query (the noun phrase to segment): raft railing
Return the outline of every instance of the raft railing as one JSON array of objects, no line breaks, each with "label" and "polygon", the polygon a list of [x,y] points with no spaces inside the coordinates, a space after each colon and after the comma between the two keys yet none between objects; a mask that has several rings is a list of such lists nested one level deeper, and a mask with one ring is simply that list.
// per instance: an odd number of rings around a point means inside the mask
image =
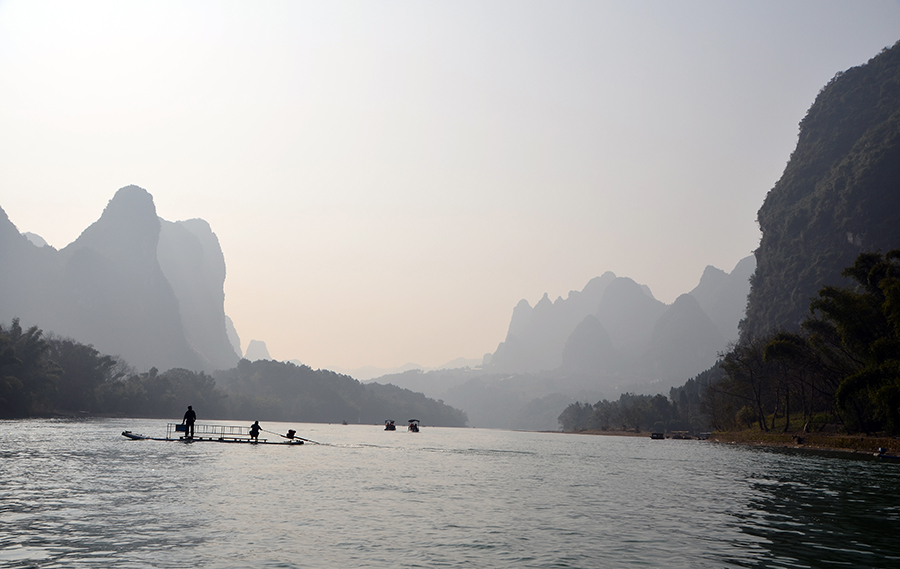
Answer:
[{"label": "raft railing", "polygon": [[[222,425],[200,424],[194,423],[193,440],[244,441],[250,441],[249,427]],[[187,433],[183,430],[185,426],[180,423],[167,423],[166,439],[181,439]],[[259,437],[258,442],[264,442],[267,440]]]}]

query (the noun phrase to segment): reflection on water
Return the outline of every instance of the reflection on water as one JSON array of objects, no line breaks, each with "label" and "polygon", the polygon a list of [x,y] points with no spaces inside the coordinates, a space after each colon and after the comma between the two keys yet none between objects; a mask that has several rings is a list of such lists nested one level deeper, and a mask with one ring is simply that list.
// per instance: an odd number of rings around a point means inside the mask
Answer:
[{"label": "reflection on water", "polygon": [[418,434],[372,426],[263,424],[276,433],[295,428],[300,436],[329,444],[286,447],[125,440],[119,433],[126,429],[151,435],[164,433],[165,421],[129,420],[51,421],[0,421],[0,567],[747,567],[900,567],[900,548],[894,538],[900,528],[900,466],[871,460],[746,448],[702,442],[423,427]]},{"label": "reflection on water", "polygon": [[900,551],[895,540],[900,524],[900,502],[897,495],[898,465],[863,459],[868,457],[849,458],[832,453],[807,454],[800,456],[795,452],[765,451],[769,469],[752,473],[747,482],[756,493],[749,502],[747,512],[740,517],[742,530],[764,540],[774,559],[786,559],[794,561],[783,566],[805,566],[900,567]]}]

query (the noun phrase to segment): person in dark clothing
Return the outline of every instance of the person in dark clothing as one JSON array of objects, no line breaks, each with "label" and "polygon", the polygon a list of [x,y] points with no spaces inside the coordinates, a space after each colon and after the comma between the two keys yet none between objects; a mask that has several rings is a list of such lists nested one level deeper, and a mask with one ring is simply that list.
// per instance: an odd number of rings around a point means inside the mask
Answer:
[{"label": "person in dark clothing", "polygon": [[186,425],[185,437],[193,437],[194,433],[194,424],[196,420],[196,413],[193,411],[192,406],[189,405],[183,419],[182,425]]},{"label": "person in dark clothing", "polygon": [[250,437],[255,441],[258,441],[259,432],[261,428],[258,422],[259,421],[255,421],[253,425],[251,425],[249,432]]}]

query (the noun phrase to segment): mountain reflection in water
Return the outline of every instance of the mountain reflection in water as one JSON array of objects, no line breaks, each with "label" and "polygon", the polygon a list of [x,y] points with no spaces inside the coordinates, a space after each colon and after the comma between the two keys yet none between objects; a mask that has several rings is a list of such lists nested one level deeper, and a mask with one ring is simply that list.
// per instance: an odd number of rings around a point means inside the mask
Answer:
[{"label": "mountain reflection in water", "polygon": [[425,427],[418,434],[386,430],[380,426],[261,423],[266,430],[296,434],[327,444],[286,447],[125,440],[120,434],[125,429],[149,435],[164,434],[166,420],[3,420],[0,453],[0,567],[437,567],[818,567],[832,564],[859,567],[900,566],[900,492],[900,466],[868,458],[741,447],[706,442]]}]

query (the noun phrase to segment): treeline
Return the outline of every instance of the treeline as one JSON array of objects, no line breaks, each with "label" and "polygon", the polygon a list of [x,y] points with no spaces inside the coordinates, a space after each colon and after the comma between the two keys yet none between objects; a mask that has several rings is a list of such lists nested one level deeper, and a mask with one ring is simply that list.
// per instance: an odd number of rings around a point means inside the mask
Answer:
[{"label": "treeline", "polygon": [[719,429],[734,429],[756,425],[762,432],[778,428],[786,432],[800,427],[807,431],[836,426],[849,433],[900,435],[900,249],[885,253],[863,253],[842,273],[852,284],[844,287],[824,286],[810,305],[810,313],[798,333],[778,332],[763,338],[747,338],[727,354],[722,365],[726,378],[709,391],[709,404],[712,424]]},{"label": "treeline", "polygon": [[670,392],[669,397],[624,395],[617,401],[570,405],[558,418],[564,430],[600,429],[615,430],[734,430],[757,428],[762,431],[820,431],[833,428],[848,433],[900,435],[900,249],[884,253],[862,253],[851,266],[840,273],[852,283],[846,287],[824,286],[810,304],[809,314],[798,333],[776,331],[764,337],[742,338],[715,367]]},{"label": "treeline", "polygon": [[431,426],[466,426],[467,418],[464,412],[414,392],[391,385],[364,384],[351,377],[326,370],[314,370],[308,366],[284,362],[264,360],[253,361],[241,360],[235,368],[216,373],[216,378],[229,394],[232,412],[241,417],[267,417],[271,420],[295,420],[299,418],[306,422],[342,422],[367,424],[382,423],[387,419],[401,421],[416,418]]},{"label": "treeline", "polygon": [[126,362],[114,357],[102,354],[92,347],[69,339],[46,335],[36,325],[24,330],[17,318],[7,328],[0,327],[0,417],[7,418],[79,414],[112,415],[142,417],[180,417],[189,403],[202,410],[205,416],[211,418],[226,418],[232,410],[227,392],[220,390],[211,376],[183,369],[172,369],[160,374],[154,367],[147,373],[137,373]]},{"label": "treeline", "polygon": [[365,385],[350,377],[282,362],[241,360],[235,368],[211,375],[178,368],[160,372],[154,368],[145,373],[137,373],[123,360],[100,353],[91,346],[45,334],[37,326],[24,329],[16,318],[8,327],[0,327],[0,418],[8,418],[81,414],[180,419],[188,403],[196,409],[201,419],[252,419],[275,421],[381,423],[387,419],[403,421],[414,417],[434,426],[465,426],[467,419],[464,413],[420,394],[391,386]]},{"label": "treeline", "polygon": [[706,403],[706,395],[710,387],[721,379],[722,370],[716,366],[685,382],[683,386],[671,388],[668,398],[660,393],[653,396],[624,393],[616,401],[602,400],[592,405],[577,402],[570,405],[561,413],[558,420],[564,431],[582,431],[586,430],[638,432],[645,431],[663,432],[684,431],[696,433],[708,430],[710,421]]}]

